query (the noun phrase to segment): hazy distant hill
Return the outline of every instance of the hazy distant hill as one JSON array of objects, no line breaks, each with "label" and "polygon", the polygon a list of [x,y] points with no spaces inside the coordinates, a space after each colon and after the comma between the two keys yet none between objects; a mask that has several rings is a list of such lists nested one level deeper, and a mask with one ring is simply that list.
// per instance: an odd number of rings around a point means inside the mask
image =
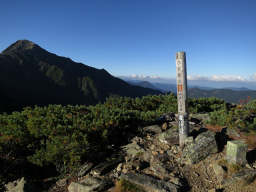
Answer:
[{"label": "hazy distant hill", "polygon": [[126,82],[132,85],[140,86],[141,87],[153,89],[161,91],[161,90],[156,87],[151,83],[147,81],[132,80],[127,80]]},{"label": "hazy distant hill", "polygon": [[0,84],[1,88],[0,93],[0,111],[8,111],[21,106],[33,105],[60,104],[94,104],[104,100],[107,96],[114,94],[114,95],[129,96],[133,97],[137,96],[141,96],[149,94],[158,94],[161,92],[154,90],[130,85],[122,80],[114,77],[107,72],[106,70],[102,69],[101,70],[85,65],[81,63],[77,63],[68,58],[58,56],[47,51],[30,41],[26,40],[19,40],[3,51],[0,55]]},{"label": "hazy distant hill", "polygon": [[192,88],[188,90],[189,97],[199,98],[200,97],[215,97],[223,99],[227,102],[235,103],[239,103],[241,101],[239,100],[244,100],[248,98],[249,95],[251,99],[255,99],[256,97],[256,91],[250,90],[237,90],[239,91],[228,89],[220,89],[204,90],[196,88]]}]

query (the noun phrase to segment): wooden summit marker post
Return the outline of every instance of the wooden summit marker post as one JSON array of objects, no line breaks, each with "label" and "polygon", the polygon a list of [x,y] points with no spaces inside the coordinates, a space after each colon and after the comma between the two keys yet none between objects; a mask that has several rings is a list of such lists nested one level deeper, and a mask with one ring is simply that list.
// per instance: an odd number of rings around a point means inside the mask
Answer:
[{"label": "wooden summit marker post", "polygon": [[185,140],[188,136],[189,132],[188,115],[187,96],[187,80],[186,61],[186,56],[185,52],[177,52],[176,55],[176,62],[177,82],[177,92],[178,108],[178,112],[179,132],[179,143],[181,148],[185,147],[184,146]]}]

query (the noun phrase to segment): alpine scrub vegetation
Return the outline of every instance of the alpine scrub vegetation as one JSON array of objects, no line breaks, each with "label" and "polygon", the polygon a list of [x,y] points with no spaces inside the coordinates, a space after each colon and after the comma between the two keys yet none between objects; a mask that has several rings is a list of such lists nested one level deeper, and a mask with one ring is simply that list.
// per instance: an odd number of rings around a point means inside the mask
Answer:
[{"label": "alpine scrub vegetation", "polygon": [[256,132],[256,100],[254,100],[242,105],[237,105],[230,107],[225,107],[219,110],[214,111],[210,113],[210,119],[209,123],[213,125],[225,126],[229,128],[237,129],[243,132],[255,134]]},{"label": "alpine scrub vegetation", "polygon": [[[100,152],[105,152],[110,150],[110,146],[118,146],[127,141],[129,133],[134,133],[138,132],[140,126],[148,125],[153,123],[163,114],[177,111],[177,100],[174,94],[146,96],[140,98],[118,97],[117,96],[109,97],[104,103],[93,106],[78,105],[74,106],[49,105],[44,107],[25,107],[22,111],[9,114],[4,113],[0,115],[0,158],[11,159],[21,159],[42,167],[52,165],[54,165],[57,171],[61,173],[72,173],[85,161],[91,159],[96,159]],[[239,119],[241,115],[239,110],[227,112],[227,104],[222,100],[214,98],[203,98],[199,99],[189,99],[189,109],[190,113],[200,113],[211,112],[211,121],[216,124],[230,122],[221,120],[224,116],[222,115],[227,113],[238,114]],[[245,107],[249,114],[255,113],[256,106],[256,102],[252,102],[252,104]],[[248,120],[247,116],[243,115],[243,120]],[[256,119],[252,120],[256,125]],[[221,113],[221,117],[217,116]]]}]

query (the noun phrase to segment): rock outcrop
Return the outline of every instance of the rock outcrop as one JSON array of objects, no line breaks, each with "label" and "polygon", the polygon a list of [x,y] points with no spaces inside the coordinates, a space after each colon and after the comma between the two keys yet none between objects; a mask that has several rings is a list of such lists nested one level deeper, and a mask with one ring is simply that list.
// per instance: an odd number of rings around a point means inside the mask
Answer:
[{"label": "rock outcrop", "polygon": [[[185,142],[185,146],[182,150],[178,144],[178,134],[177,121],[174,114],[167,114],[159,120],[159,124],[152,125],[142,128],[144,134],[138,135],[131,139],[129,143],[121,147],[106,159],[104,159],[100,162],[87,162],[82,165],[75,175],[75,179],[72,177],[68,177],[58,180],[54,186],[52,186],[49,192],[63,191],[68,192],[100,192],[105,191],[112,192],[119,191],[115,188],[115,184],[123,180],[140,187],[143,191],[150,192],[176,192],[185,191],[198,192],[213,191],[234,192],[238,189],[241,191],[243,187],[249,192],[254,192],[256,185],[256,169],[255,162],[238,167],[231,165],[226,165],[227,162],[225,158],[226,150],[226,143],[219,139],[220,134],[203,128],[203,121],[194,117],[190,119],[191,135]],[[10,191],[16,191],[25,192],[24,188],[25,182],[23,178],[14,184],[8,184],[13,187],[7,189]],[[218,148],[220,140],[224,147]]]}]

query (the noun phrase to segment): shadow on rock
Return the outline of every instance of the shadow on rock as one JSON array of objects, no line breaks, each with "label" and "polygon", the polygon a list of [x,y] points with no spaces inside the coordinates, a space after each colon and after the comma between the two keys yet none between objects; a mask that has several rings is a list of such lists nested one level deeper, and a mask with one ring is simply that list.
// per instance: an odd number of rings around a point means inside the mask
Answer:
[{"label": "shadow on rock", "polygon": [[199,134],[200,134],[207,131],[209,129],[204,128],[200,128],[199,130],[194,129],[190,134],[191,137],[192,135],[194,140]]},{"label": "shadow on rock", "polygon": [[256,160],[256,149],[255,149],[253,150],[252,150],[248,152],[247,153],[246,158],[249,164],[254,163]]},{"label": "shadow on rock", "polygon": [[216,132],[216,133],[215,137],[218,149],[218,153],[219,152],[223,151],[224,148],[227,143],[227,141],[232,140],[228,137],[227,132],[227,128],[224,128],[220,131],[222,132]]}]

